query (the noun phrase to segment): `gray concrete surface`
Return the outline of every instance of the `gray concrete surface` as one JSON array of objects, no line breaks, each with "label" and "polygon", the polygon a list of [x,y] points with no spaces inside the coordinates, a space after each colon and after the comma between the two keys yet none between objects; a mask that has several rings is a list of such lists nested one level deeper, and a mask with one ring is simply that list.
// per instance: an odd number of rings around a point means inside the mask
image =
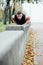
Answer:
[{"label": "gray concrete surface", "polygon": [[[21,65],[22,62],[23,61],[24,51],[26,47],[26,43],[27,43],[27,36],[29,31],[29,26],[30,24],[25,26],[8,26],[8,28],[9,30],[7,30],[3,32],[0,32],[0,65]],[[19,29],[19,28],[23,28],[23,29]],[[9,28],[11,28],[9,29]],[[15,28],[15,29],[14,28]],[[10,30],[11,29],[11,30]],[[13,29],[13,30],[12,30]]]},{"label": "gray concrete surface", "polygon": [[[0,62],[1,64],[0,65],[13,65],[14,64],[15,65],[20,64],[19,60],[20,62],[21,53],[19,58],[20,47],[22,47],[23,41],[23,36],[24,32],[22,31],[5,31],[7,32],[2,32],[0,35],[0,44],[1,42],[0,47]],[[21,43],[20,44],[20,42],[21,42]],[[23,51],[22,52],[23,54]],[[21,57],[21,59],[22,59],[22,58]]]},{"label": "gray concrete surface", "polygon": [[34,60],[34,64],[37,65],[43,65],[43,24],[39,24],[35,23],[37,24],[32,24],[31,27],[33,30],[35,34],[34,35],[34,51],[36,52]]},{"label": "gray concrete surface", "polygon": [[24,30],[29,28],[31,23],[30,21],[27,25],[8,25],[6,26],[6,30],[10,30],[8,31],[13,30],[23,30],[24,32]]}]

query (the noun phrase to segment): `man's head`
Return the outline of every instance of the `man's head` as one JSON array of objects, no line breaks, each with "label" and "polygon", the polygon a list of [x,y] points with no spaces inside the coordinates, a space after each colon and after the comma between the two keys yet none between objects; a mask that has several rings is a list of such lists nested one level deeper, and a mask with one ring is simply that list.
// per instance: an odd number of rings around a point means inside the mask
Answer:
[{"label": "man's head", "polygon": [[17,17],[20,21],[22,17],[22,12],[20,11],[18,11],[17,13]]}]

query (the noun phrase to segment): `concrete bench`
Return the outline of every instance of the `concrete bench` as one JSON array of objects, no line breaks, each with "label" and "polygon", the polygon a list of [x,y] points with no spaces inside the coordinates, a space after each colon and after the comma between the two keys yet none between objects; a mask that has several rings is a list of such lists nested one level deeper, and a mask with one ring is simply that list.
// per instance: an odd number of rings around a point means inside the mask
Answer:
[{"label": "concrete bench", "polygon": [[6,31],[1,33],[0,34],[0,65],[21,65],[22,61],[23,61],[24,51],[26,47],[27,39],[27,34],[29,31],[28,32],[29,28],[30,25],[24,25],[26,26],[21,25],[23,26],[18,25],[20,26],[17,25],[13,26],[11,25],[6,27]]},{"label": "concrete bench", "polygon": [[24,49],[25,49],[24,39],[23,35],[24,37],[24,32],[22,31],[7,31],[0,33],[0,65],[20,65],[23,58]]},{"label": "concrete bench", "polygon": [[6,30],[23,30],[23,31],[28,29],[30,26],[31,22],[30,22],[26,25],[8,25],[6,26]]},{"label": "concrete bench", "polygon": [[29,31],[29,27],[30,29],[31,22],[30,22],[26,25],[10,25],[6,26],[6,30],[8,31],[9,29],[9,31],[14,30],[12,31],[17,30],[20,31],[18,30],[23,30],[24,32],[24,36],[26,41]]}]

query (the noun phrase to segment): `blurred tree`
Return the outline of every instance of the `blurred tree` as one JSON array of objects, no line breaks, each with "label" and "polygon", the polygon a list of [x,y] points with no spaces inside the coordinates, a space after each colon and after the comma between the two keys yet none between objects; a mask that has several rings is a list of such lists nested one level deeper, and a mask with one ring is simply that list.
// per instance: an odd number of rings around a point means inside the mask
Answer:
[{"label": "blurred tree", "polygon": [[[5,0],[3,7],[5,4],[4,14],[4,24],[7,24],[7,22],[9,19],[9,25],[11,22],[11,12],[10,1],[12,0]],[[7,3],[5,3],[5,2],[6,2]],[[8,20],[7,19],[8,17]]]},{"label": "blurred tree", "polygon": [[[13,0],[14,3],[13,10],[12,14],[14,14],[16,9],[18,9],[20,6],[20,1],[24,1],[22,0]],[[18,3],[17,4],[17,2],[18,2]],[[18,5],[18,6],[17,7],[17,5]]]},{"label": "blurred tree", "polygon": [[24,0],[21,0],[22,4]]},{"label": "blurred tree", "polygon": [[15,12],[15,4],[16,0],[13,0],[14,4],[13,7],[12,16]]},{"label": "blurred tree", "polygon": [[29,4],[31,1],[32,3],[32,0],[27,0]]}]

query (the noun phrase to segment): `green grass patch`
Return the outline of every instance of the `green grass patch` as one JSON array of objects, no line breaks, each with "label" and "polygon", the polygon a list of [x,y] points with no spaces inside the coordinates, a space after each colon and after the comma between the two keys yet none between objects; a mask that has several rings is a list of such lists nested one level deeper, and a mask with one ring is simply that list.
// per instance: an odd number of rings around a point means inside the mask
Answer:
[{"label": "green grass patch", "polygon": [[0,32],[4,31],[6,26],[7,25],[4,25],[1,21],[0,24]]},{"label": "green grass patch", "polygon": [[5,30],[6,26],[8,25],[14,25],[14,23],[8,24],[8,23],[7,21],[7,25],[4,25],[3,22],[0,22],[0,32],[6,31]]}]

